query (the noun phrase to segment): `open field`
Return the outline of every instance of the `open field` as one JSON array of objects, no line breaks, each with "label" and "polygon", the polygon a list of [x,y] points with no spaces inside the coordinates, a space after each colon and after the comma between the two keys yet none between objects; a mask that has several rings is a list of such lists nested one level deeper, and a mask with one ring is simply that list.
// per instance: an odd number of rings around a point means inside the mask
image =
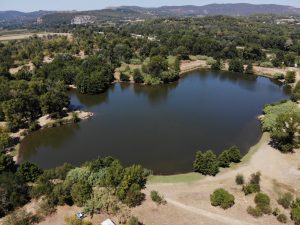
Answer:
[{"label": "open field", "polygon": [[14,33],[8,33],[0,34],[0,42],[6,42],[12,40],[19,40],[28,38],[34,35],[37,35],[39,37],[44,37],[50,35],[55,35],[66,36],[71,37],[71,34],[67,33],[51,33],[45,32],[41,33],[23,32],[19,32]]}]

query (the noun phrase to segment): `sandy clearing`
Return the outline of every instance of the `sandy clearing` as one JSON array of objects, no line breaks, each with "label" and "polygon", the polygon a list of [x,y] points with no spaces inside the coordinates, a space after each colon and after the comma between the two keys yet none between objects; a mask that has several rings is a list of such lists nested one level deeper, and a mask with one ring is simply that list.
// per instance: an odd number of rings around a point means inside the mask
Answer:
[{"label": "sandy clearing", "polygon": [[[279,193],[286,191],[290,191],[300,196],[300,170],[298,169],[300,160],[300,155],[299,151],[293,154],[283,154],[269,146],[269,139],[268,134],[264,134],[265,141],[261,142],[257,150],[248,162],[239,164],[233,169],[225,169],[215,177],[205,177],[204,179],[191,183],[148,183],[145,192],[147,196],[146,202],[142,205],[134,209],[133,213],[141,219],[146,225],[151,224],[162,225],[166,224],[179,225],[193,225],[204,224],[201,222],[205,218],[205,225],[224,224],[280,224],[275,217],[269,215],[256,219],[246,213],[248,205],[254,205],[254,195],[244,196],[241,186],[235,185],[235,176],[240,173],[248,179],[250,174],[259,171],[262,173],[262,180],[261,185],[262,191],[268,194],[272,199],[272,207],[279,207],[288,217],[288,212],[276,203]],[[235,204],[232,208],[225,210],[210,205],[210,195],[215,189],[220,187],[224,188],[235,195]],[[156,190],[163,195],[169,203],[165,206],[157,206],[155,214],[160,216],[158,217],[154,216],[151,204],[153,204],[149,198],[151,190]],[[176,214],[175,218],[168,216]],[[186,213],[190,213],[186,219]],[[287,224],[293,224],[290,220]],[[191,213],[196,217],[190,216]]]},{"label": "sandy clearing", "polygon": [[46,33],[32,33],[16,34],[4,35],[0,36],[0,41],[4,41],[17,40],[25,39],[34,36],[32,35],[37,35],[39,37],[47,37],[48,35],[53,36],[55,35],[60,36],[68,36],[66,37],[71,38],[72,36],[72,34],[68,33],[50,33],[44,32]]}]

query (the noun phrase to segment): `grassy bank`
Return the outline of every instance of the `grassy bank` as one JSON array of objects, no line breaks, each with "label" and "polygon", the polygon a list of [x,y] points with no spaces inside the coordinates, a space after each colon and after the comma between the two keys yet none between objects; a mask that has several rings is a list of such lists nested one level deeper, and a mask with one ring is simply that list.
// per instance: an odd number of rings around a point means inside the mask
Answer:
[{"label": "grassy bank", "polygon": [[[198,181],[206,177],[198,173],[191,172],[191,173],[180,174],[174,175],[154,175],[150,176],[148,180],[149,184],[158,183],[190,183]],[[265,132],[260,139],[258,143],[251,147],[248,152],[242,159],[240,163],[231,165],[230,168],[224,169],[223,168],[221,172],[227,172],[227,171],[235,169],[249,162],[252,157],[259,149],[262,145],[264,143],[269,140],[270,136],[269,133]]]}]

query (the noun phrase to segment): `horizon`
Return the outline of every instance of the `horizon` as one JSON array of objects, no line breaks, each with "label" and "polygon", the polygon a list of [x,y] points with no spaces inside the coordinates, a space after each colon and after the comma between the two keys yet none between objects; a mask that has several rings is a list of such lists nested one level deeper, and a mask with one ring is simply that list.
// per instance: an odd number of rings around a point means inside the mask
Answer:
[{"label": "horizon", "polygon": [[[99,2],[95,0],[87,0],[92,4],[85,4],[81,2],[75,2],[71,0],[64,0],[62,3],[57,0],[46,0],[42,2],[35,0],[1,0],[4,1],[1,5],[0,11],[19,11],[23,12],[44,11],[80,11],[99,10],[112,7],[128,6],[149,7],[155,8],[165,6],[186,6],[188,5],[201,6],[213,4],[241,4],[245,3],[255,5],[262,5],[269,4],[289,6],[293,7],[300,8],[300,2],[297,0],[289,0],[283,4],[281,0],[266,0],[262,2],[261,0],[244,1],[234,0],[203,0],[199,5],[199,1],[195,0],[190,0],[188,3],[184,1],[180,0],[171,1],[169,0],[160,0],[146,1],[141,3],[140,1],[132,0],[131,1],[127,0],[119,1],[115,0],[109,1],[103,1]],[[52,2],[57,2],[56,4]],[[72,7],[69,6],[72,5]]]}]

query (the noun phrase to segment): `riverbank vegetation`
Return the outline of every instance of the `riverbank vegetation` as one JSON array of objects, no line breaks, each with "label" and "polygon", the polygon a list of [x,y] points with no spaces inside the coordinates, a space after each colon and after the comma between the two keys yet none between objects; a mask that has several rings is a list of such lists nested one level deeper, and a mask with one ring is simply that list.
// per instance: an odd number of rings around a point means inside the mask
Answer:
[{"label": "riverbank vegetation", "polygon": [[140,191],[145,188],[149,171],[138,165],[134,165],[129,167],[123,167],[119,161],[110,157],[98,159],[84,163],[81,167],[74,167],[68,164],[63,165],[52,169],[43,171],[33,164],[26,162],[20,165],[16,165],[10,156],[1,153],[0,158],[0,188],[1,194],[0,217],[2,217],[19,207],[24,205],[33,199],[42,199],[46,211],[50,211],[58,205],[76,205],[84,208],[84,211],[89,214],[102,213],[114,214],[119,216],[121,223],[125,223],[130,217],[129,208],[140,204],[144,199],[144,194]]}]

